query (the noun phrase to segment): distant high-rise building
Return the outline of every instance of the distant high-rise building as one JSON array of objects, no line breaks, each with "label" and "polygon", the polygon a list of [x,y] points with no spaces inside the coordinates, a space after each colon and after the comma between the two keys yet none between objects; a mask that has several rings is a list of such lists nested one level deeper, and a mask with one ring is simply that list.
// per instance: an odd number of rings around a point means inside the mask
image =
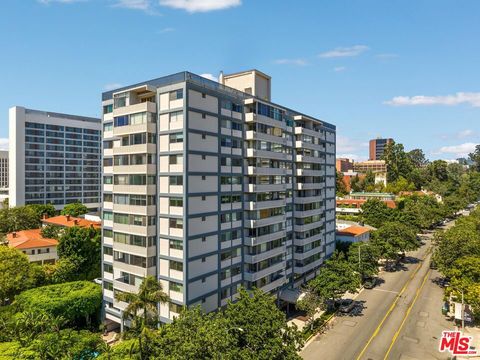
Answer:
[{"label": "distant high-rise building", "polygon": [[0,189],[8,189],[8,160],[9,154],[8,156],[8,151],[5,150],[1,151],[0,149]]},{"label": "distant high-rise building", "polygon": [[382,160],[383,155],[388,144],[392,143],[394,139],[390,138],[376,138],[378,139],[374,139],[370,140],[369,145],[369,160]]},{"label": "distant high-rise building", "polygon": [[18,206],[28,204],[52,204],[58,209],[62,209],[65,204],[79,202],[84,204],[90,209],[98,209],[100,205],[101,180],[101,119],[28,109],[16,106],[9,109],[9,206]]},{"label": "distant high-rise building", "polygon": [[103,292],[106,318],[120,324],[126,303],[115,300],[116,292],[136,292],[144,276],[151,275],[159,279],[171,302],[159,305],[161,321],[168,322],[185,306],[199,305],[207,312],[216,310],[236,298],[238,287],[255,288],[278,295],[313,278],[324,261],[335,250],[335,126],[270,101],[270,77],[256,70],[234,74],[221,76],[218,83],[188,72],[183,72],[105,92],[102,97],[103,113]]},{"label": "distant high-rise building", "polygon": [[337,158],[336,161],[336,170],[339,172],[346,172],[350,171],[354,169],[354,161],[350,159],[346,158]]}]

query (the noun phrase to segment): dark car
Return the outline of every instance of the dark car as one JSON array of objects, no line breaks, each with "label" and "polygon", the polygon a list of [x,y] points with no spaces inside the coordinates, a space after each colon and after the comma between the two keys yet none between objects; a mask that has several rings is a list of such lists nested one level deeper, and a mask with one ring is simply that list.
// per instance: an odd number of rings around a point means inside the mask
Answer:
[{"label": "dark car", "polygon": [[373,277],[375,278],[367,278],[364,283],[363,285],[365,289],[373,289],[377,284],[377,278]]},{"label": "dark car", "polygon": [[351,312],[354,308],[355,306],[355,302],[351,299],[343,299],[339,301],[339,304],[338,311],[342,313],[347,313]]},{"label": "dark car", "polygon": [[437,267],[436,263],[432,260],[430,263],[430,269],[434,269],[433,270],[437,269]]}]

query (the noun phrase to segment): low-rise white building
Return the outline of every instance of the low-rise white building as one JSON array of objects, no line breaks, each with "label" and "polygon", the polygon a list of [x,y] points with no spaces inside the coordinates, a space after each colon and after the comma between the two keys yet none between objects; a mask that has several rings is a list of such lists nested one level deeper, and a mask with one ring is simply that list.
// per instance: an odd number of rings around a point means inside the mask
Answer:
[{"label": "low-rise white building", "polygon": [[41,229],[31,229],[29,230],[25,230],[14,232],[7,234],[7,241],[9,247],[18,249],[27,255],[30,262],[41,264],[53,264],[58,260],[57,249],[58,241],[55,239],[44,238],[41,234]]}]

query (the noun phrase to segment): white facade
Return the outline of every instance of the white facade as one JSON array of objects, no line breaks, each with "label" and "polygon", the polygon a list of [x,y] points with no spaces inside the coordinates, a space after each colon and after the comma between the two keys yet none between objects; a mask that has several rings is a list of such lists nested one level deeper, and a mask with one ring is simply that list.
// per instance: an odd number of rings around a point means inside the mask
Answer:
[{"label": "white facade", "polygon": [[103,286],[106,318],[120,323],[122,310],[128,305],[115,300],[115,292],[136,291],[145,275],[156,275],[171,300],[170,304],[160,304],[161,321],[170,321],[183,305],[199,305],[206,311],[213,311],[236,299],[238,287],[255,288],[277,295],[283,288],[298,286],[313,277],[324,260],[334,252],[335,244],[335,126],[270,102],[269,76],[252,76],[256,70],[223,77],[231,85],[240,87],[234,89],[187,72],[176,74],[112,91],[103,94]]},{"label": "white facade", "polygon": [[9,109],[9,206],[18,206],[26,204],[46,204],[51,203],[58,209],[62,209],[65,204],[76,202],[80,202],[92,209],[98,209],[101,187],[100,177],[101,173],[100,155],[101,143],[101,123],[99,119],[27,109],[23,107],[16,106]]}]

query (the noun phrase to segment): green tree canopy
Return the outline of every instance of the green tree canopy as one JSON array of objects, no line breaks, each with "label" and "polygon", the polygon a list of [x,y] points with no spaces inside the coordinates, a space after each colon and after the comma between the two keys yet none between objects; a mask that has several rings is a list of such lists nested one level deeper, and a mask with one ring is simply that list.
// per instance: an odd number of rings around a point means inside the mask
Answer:
[{"label": "green tree canopy", "polygon": [[0,245],[0,304],[4,304],[7,299],[13,300],[14,296],[22,291],[35,285],[35,281],[34,272],[32,271],[32,267],[26,255],[16,249],[4,245]]},{"label": "green tree canopy", "polygon": [[83,204],[76,202],[78,203],[73,203],[65,205],[65,206],[61,212],[62,215],[69,215],[75,217],[88,213],[88,208]]},{"label": "green tree canopy", "polygon": [[355,293],[360,285],[360,276],[344,258],[343,254],[336,253],[332,258],[328,259],[320,269],[318,275],[307,284],[307,288],[316,295],[324,302],[333,301],[341,297],[346,292]]},{"label": "green tree canopy", "polygon": [[66,283],[39,287],[25,291],[15,297],[14,305],[18,311],[29,311],[49,314],[53,316],[62,316],[70,324],[84,324],[83,319],[87,324],[93,318],[97,318],[102,302],[102,294],[100,286],[90,281],[78,281]]},{"label": "green tree canopy", "polygon": [[392,218],[393,214],[393,210],[389,208],[383,201],[376,199],[371,199],[364,203],[362,207],[362,211],[361,218],[365,223],[374,227],[378,227]]},{"label": "green tree canopy", "polygon": [[60,259],[70,258],[79,265],[81,272],[78,279],[93,279],[100,276],[101,250],[101,239],[100,230],[89,227],[84,228],[75,226],[74,227],[66,228],[60,238],[57,250]]},{"label": "green tree canopy", "polygon": [[378,263],[380,256],[380,252],[378,248],[373,244],[369,242],[365,243],[363,242],[356,242],[351,244],[348,250],[347,256],[347,260],[351,267],[360,273],[361,277],[364,279],[378,274]]}]

